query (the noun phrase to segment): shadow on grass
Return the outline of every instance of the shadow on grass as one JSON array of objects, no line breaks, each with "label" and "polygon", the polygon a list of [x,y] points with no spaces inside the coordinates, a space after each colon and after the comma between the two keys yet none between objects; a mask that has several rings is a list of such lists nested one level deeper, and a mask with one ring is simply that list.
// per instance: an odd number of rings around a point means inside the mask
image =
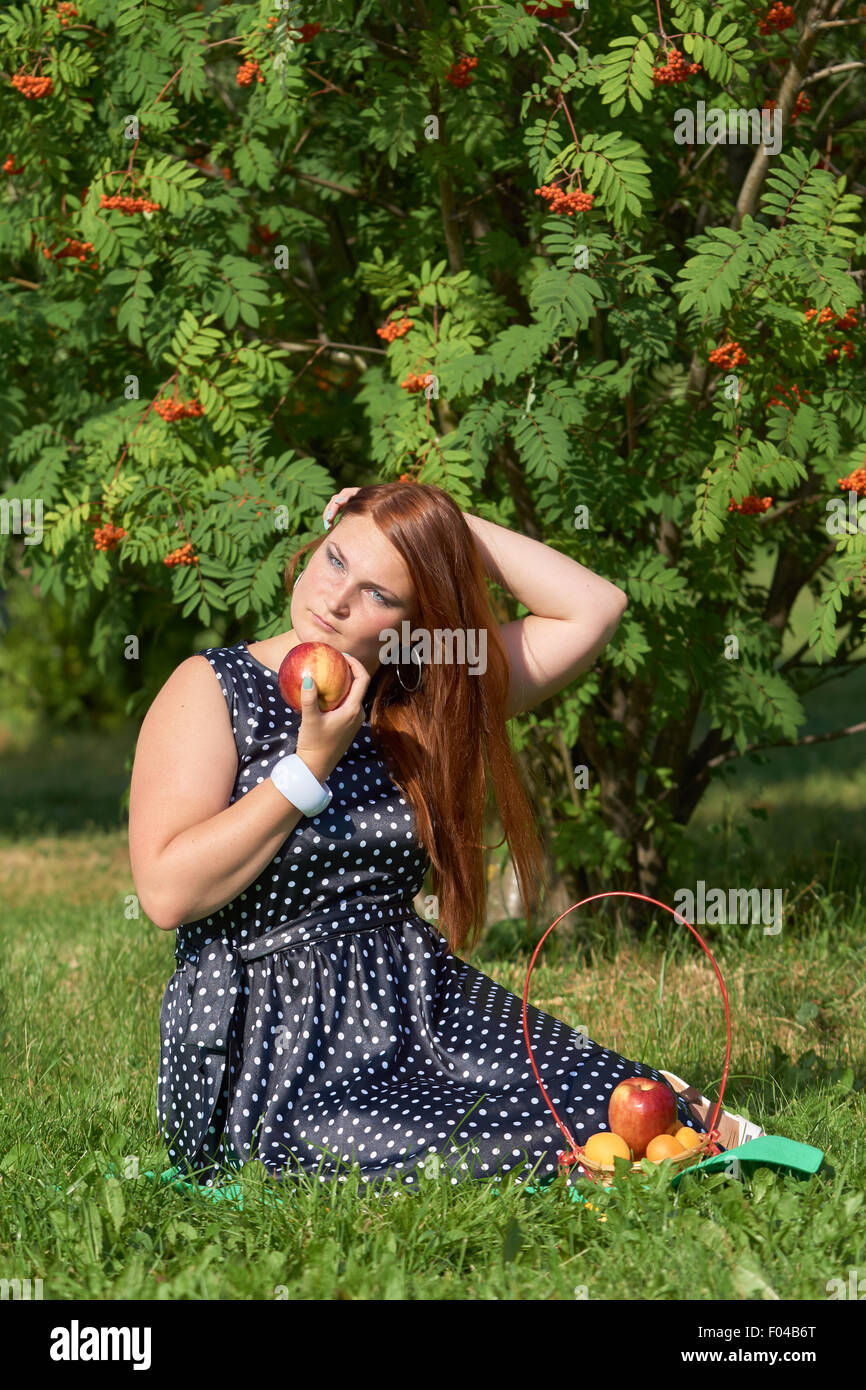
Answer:
[{"label": "shadow on grass", "polygon": [[128,786],[139,725],[131,723],[127,730],[111,733],[80,732],[48,736],[24,750],[7,750],[0,754],[0,837],[13,841],[43,834],[63,835],[88,831],[112,831],[126,828],[127,816],[122,802]]}]

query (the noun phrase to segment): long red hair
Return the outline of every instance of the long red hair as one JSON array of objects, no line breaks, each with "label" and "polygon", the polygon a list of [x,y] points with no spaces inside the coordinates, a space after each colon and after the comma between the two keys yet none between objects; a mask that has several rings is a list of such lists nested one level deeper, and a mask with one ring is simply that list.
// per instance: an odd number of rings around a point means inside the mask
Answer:
[{"label": "long red hair", "polygon": [[[419,681],[418,663],[381,663],[368,688],[370,727],[392,778],[414,809],[417,839],[431,860],[433,890],[439,905],[438,929],[446,936],[452,952],[475,947],[483,931],[487,892],[483,855],[482,831],[489,790],[487,766],[492,777],[495,799],[510,850],[528,923],[532,904],[537,904],[544,860],[533,813],[513,757],[506,729],[505,707],[510,681],[509,663],[490,604],[483,565],[472,533],[455,501],[437,486],[412,483],[386,483],[359,488],[338,514],[370,517],[404,560],[414,585],[418,611],[413,628],[427,631],[434,652],[436,629],[454,633],[487,630],[486,671],[473,675],[466,663],[433,660],[422,666],[418,691],[401,687],[397,669],[409,688]],[[290,594],[298,559],[327,542],[328,533],[295,551],[285,570],[285,587]]]}]

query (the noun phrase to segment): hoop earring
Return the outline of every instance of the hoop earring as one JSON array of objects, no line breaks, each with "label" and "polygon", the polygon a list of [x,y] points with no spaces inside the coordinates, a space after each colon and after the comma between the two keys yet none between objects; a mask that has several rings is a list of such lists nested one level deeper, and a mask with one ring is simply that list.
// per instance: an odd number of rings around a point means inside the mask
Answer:
[{"label": "hoop earring", "polygon": [[[400,674],[399,664],[396,668],[396,677],[402,688],[408,693],[412,693],[418,690],[421,682],[423,671],[420,654],[418,656],[418,666],[419,676],[415,686],[410,688],[405,685]],[[410,654],[410,664],[413,663],[418,649],[411,649]]]},{"label": "hoop earring", "polygon": [[293,583],[293,591],[302,576],[303,571],[297,575]]}]

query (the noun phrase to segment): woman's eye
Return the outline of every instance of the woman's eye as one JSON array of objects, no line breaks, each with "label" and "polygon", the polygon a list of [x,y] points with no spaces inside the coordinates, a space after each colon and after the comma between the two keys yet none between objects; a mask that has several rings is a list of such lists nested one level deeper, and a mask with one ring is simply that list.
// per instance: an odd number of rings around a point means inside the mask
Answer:
[{"label": "woman's eye", "polygon": [[[337,563],[342,568],[342,563],[336,555],[328,551],[328,556],[329,560]],[[381,603],[387,605],[388,601],[378,590],[371,590],[372,593],[377,594]]]}]

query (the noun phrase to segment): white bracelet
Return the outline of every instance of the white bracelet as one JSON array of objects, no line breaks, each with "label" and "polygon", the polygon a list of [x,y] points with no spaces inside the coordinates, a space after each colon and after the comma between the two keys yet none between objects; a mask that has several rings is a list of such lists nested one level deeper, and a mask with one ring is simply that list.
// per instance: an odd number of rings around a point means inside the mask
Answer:
[{"label": "white bracelet", "polygon": [[292,754],[278,760],[270,775],[272,781],[279,791],[305,816],[315,815],[324,810],[331,801],[333,793],[329,788],[318,781],[298,754]]}]

